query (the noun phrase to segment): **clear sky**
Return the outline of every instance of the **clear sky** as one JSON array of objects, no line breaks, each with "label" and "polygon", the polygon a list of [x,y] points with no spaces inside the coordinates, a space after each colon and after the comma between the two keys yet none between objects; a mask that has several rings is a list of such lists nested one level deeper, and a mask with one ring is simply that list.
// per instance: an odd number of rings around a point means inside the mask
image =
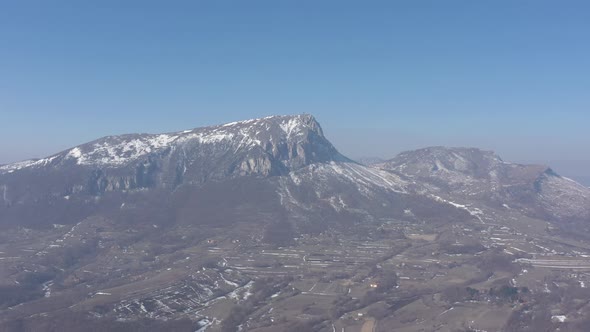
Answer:
[{"label": "clear sky", "polygon": [[590,7],[589,1],[496,0],[492,1],[393,1],[296,0],[242,1],[109,1],[35,1],[21,0],[0,2],[0,163],[45,156],[104,135],[134,132],[165,132],[275,114],[311,113],[322,123],[325,133],[342,152],[352,157],[369,156],[391,157],[403,150],[433,145],[474,146],[497,151],[506,160],[562,163],[577,175],[590,175]]}]

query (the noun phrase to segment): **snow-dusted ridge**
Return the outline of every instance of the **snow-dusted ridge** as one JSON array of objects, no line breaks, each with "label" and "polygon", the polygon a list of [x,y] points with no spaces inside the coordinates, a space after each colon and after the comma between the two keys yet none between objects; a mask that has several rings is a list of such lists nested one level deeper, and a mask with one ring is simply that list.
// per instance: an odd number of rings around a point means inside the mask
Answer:
[{"label": "snow-dusted ridge", "polygon": [[[136,134],[105,137],[70,149],[43,159],[32,160],[0,166],[0,174],[8,178],[30,175],[24,170],[35,170],[36,179],[51,179],[55,173],[60,180],[48,184],[71,182],[63,185],[60,196],[69,196],[69,192],[85,191],[95,195],[108,191],[154,188],[175,188],[182,184],[194,184],[243,176],[265,176],[287,175],[283,197],[289,198],[288,189],[300,185],[313,184],[319,197],[324,197],[338,209],[349,204],[341,197],[330,192],[329,184],[338,183],[347,185],[368,198],[387,192],[422,195],[467,211],[477,218],[480,212],[460,202],[484,201],[492,205],[508,204],[510,208],[526,210],[533,215],[548,214],[560,219],[581,220],[590,217],[590,190],[571,180],[560,176],[545,166],[521,165],[505,162],[493,152],[469,148],[433,147],[401,153],[396,158],[367,167],[353,162],[341,155],[323,135],[322,129],[312,115],[274,116],[163,134]],[[0,183],[5,202],[13,201],[19,185],[11,187],[8,181]]]},{"label": "snow-dusted ridge", "polygon": [[263,118],[240,121],[219,125],[163,134],[147,134],[112,136],[105,137],[89,143],[81,145],[44,159],[24,161],[6,165],[0,166],[0,173],[9,173],[28,168],[48,166],[55,162],[73,162],[79,165],[89,165],[107,167],[115,167],[128,164],[150,154],[176,148],[186,144],[199,144],[204,145],[222,143],[228,144],[235,151],[248,147],[261,146],[265,140],[296,139],[303,136],[309,131],[314,131],[323,136],[321,129],[315,120],[311,115],[304,114],[291,116],[271,116]]},{"label": "snow-dusted ridge", "polygon": [[297,185],[301,183],[302,177],[308,177],[308,182],[318,183],[322,183],[327,179],[331,177],[336,177],[342,180],[355,185],[360,192],[364,193],[369,191],[373,188],[380,188],[402,193],[408,193],[411,184],[406,181],[395,174],[375,168],[368,167],[350,162],[332,162],[328,163],[311,165],[304,169],[289,174],[292,181]]},{"label": "snow-dusted ridge", "polygon": [[590,192],[586,187],[570,179],[560,176],[546,165],[526,165],[506,162],[493,152],[470,148],[427,147],[419,150],[403,152],[391,160],[375,165],[375,167],[399,174],[428,186],[427,194],[436,194],[434,198],[466,210],[478,218],[478,213],[474,213],[465,205],[443,200],[439,195],[467,202],[475,200],[482,200],[492,205],[508,204],[512,208],[521,208],[536,216],[544,214],[563,220],[581,220],[589,218]]},{"label": "snow-dusted ridge", "polygon": [[0,166],[0,174],[5,173],[11,173],[20,170],[24,168],[45,166],[53,162],[56,158],[60,157],[59,153],[58,155],[54,155],[46,158],[40,159],[35,159],[22,161],[10,164]]},{"label": "snow-dusted ridge", "polygon": [[135,160],[147,154],[166,148],[177,139],[179,135],[160,134],[162,135],[154,135],[144,136],[129,140],[123,140],[115,139],[100,141],[93,144],[89,147],[75,147],[67,152],[65,159],[74,159],[78,165],[91,165],[112,166],[123,165]]}]

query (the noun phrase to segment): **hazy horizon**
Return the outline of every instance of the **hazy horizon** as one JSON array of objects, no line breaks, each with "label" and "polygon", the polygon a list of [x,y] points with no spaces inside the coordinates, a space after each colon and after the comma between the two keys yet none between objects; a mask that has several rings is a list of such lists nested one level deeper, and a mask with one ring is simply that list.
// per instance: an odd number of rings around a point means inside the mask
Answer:
[{"label": "hazy horizon", "polygon": [[[362,139],[352,144],[347,145],[346,139],[350,136],[344,137],[335,134],[335,139],[331,138],[332,133],[327,126],[320,122],[326,135],[340,152],[354,160],[358,160],[364,158],[377,158],[386,160],[394,157],[401,152],[434,146],[461,147],[471,147],[493,151],[506,161],[525,164],[537,164],[549,166],[555,170],[560,174],[571,178],[587,186],[590,186],[590,160],[578,159],[580,160],[565,160],[535,159],[519,158],[519,155],[507,155],[493,148],[480,146],[469,144],[429,144],[424,140],[425,145],[419,146],[414,143],[403,146],[398,144],[393,148],[374,150],[375,146],[365,141],[366,146],[361,146]],[[53,151],[49,151],[15,160],[5,159],[0,159],[0,164],[7,164],[32,159],[40,159],[57,153],[87,142],[75,142]],[[151,132],[150,134],[179,131],[187,129],[194,129],[189,127],[181,129],[156,132]],[[90,141],[109,135],[103,135],[87,140]],[[132,133],[117,133],[113,135],[124,134],[133,134]],[[211,124],[211,126],[223,123]],[[241,120],[251,119],[245,118]]]},{"label": "hazy horizon", "polygon": [[0,131],[0,163],[39,158],[106,135],[142,132],[168,132],[275,114],[311,113],[320,121],[327,136],[342,153],[354,158],[369,156],[390,158],[402,151],[435,145],[476,147],[497,152],[504,160],[548,164],[567,176],[590,177],[590,135],[586,128],[590,120],[588,90],[590,86],[590,45],[584,42],[590,35],[590,21],[584,16],[590,6],[583,2],[568,5],[545,1],[501,1],[490,4],[468,1],[432,4],[377,2],[369,4],[341,1],[283,3],[256,1],[246,3],[184,2],[173,6],[147,1],[84,3],[59,1],[32,5],[21,3],[5,4],[0,11],[0,37],[4,49],[0,56],[0,107],[3,125]]},{"label": "hazy horizon", "polygon": [[508,0],[484,1],[296,0],[287,1],[153,0],[27,0],[0,2],[0,332],[45,331],[258,332],[515,331],[590,332],[590,42],[590,1]]}]

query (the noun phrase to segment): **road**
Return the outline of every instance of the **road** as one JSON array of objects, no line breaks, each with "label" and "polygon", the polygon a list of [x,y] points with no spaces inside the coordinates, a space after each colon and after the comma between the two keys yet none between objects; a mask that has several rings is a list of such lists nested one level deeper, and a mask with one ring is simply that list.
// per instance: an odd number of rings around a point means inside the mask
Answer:
[{"label": "road", "polygon": [[365,321],[361,329],[361,332],[374,332],[375,330],[375,320],[374,318],[370,318],[366,320]]}]

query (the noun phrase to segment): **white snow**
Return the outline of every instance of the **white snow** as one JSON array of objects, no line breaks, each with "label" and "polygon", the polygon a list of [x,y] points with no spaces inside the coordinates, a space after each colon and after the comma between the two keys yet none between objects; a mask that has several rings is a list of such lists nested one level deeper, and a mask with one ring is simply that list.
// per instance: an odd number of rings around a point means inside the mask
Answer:
[{"label": "white snow", "polygon": [[446,313],[451,311],[454,310],[454,307],[452,307],[449,309],[444,311],[438,315],[439,317]]},{"label": "white snow", "polygon": [[194,332],[205,332],[208,328],[214,324],[215,320],[215,319],[212,321],[207,318],[204,318],[197,322],[198,326],[199,324],[199,329],[198,329]]},{"label": "white snow", "polygon": [[239,300],[242,295],[242,299],[246,299],[253,294],[250,291],[255,282],[251,281],[245,285],[241,287],[237,288],[231,292],[227,294],[228,297],[232,299]]},{"label": "white snow", "polygon": [[[167,134],[150,134],[115,136],[108,137],[92,143],[73,148],[65,152],[48,158],[37,160],[29,160],[8,165],[0,166],[0,173],[10,173],[24,168],[47,165],[59,157],[65,160],[73,160],[80,165],[109,166],[111,167],[125,165],[146,155],[160,151],[167,148],[183,148],[188,144],[198,143],[202,144],[227,143],[224,147],[235,152],[244,148],[262,145],[261,136],[273,131],[271,126],[276,126],[284,132],[287,140],[291,139],[301,133],[305,127],[304,116],[272,116],[261,119],[255,119],[229,123],[223,125],[193,129]],[[276,118],[276,122],[268,120]],[[272,141],[272,135],[268,138]]]},{"label": "white snow", "polygon": [[45,298],[49,298],[51,295],[51,286],[53,285],[53,281],[48,281],[42,284],[43,287],[44,295]]},{"label": "white snow", "polygon": [[180,141],[184,142],[190,140],[195,140],[201,144],[210,144],[217,143],[223,141],[231,141],[234,137],[233,133],[226,132],[222,131],[215,131],[211,133],[206,133],[202,132],[194,133],[181,138]]},{"label": "white snow", "polygon": [[286,133],[288,138],[290,138],[292,134],[297,133],[296,130],[297,128],[301,128],[301,122],[299,118],[289,118],[288,120],[281,123],[280,126],[282,130]]},{"label": "white snow", "polygon": [[228,280],[224,277],[222,273],[219,273],[219,274],[221,278],[226,284],[237,288],[238,286],[239,288],[239,284],[236,283]]},{"label": "white snow", "polygon": [[483,212],[481,209],[477,208],[469,207],[470,206],[464,204],[460,204],[450,201],[444,199],[438,196],[430,194],[429,197],[430,197],[439,202],[441,202],[452,205],[456,208],[462,209],[466,211],[481,222],[483,223],[483,219],[479,216],[483,214]]},{"label": "white snow", "polygon": [[104,295],[108,296],[112,295],[111,293],[101,292],[96,292],[95,295]]},{"label": "white snow", "polygon": [[56,159],[60,155],[55,155],[50,157],[42,159],[36,160],[28,160],[15,163],[6,165],[0,166],[0,173],[11,173],[25,168],[46,166]]},{"label": "white snow", "polygon": [[76,148],[71,149],[66,156],[66,158],[76,158],[76,159],[81,157],[82,156],[82,152],[81,152],[80,148],[76,147]]},{"label": "white snow", "polygon": [[67,155],[77,159],[77,163],[83,165],[123,165],[140,157],[168,146],[172,142],[179,137],[175,135],[162,134],[128,140],[121,139],[116,143],[111,143],[108,141],[93,144],[92,150],[82,153],[79,148],[72,149]]}]

